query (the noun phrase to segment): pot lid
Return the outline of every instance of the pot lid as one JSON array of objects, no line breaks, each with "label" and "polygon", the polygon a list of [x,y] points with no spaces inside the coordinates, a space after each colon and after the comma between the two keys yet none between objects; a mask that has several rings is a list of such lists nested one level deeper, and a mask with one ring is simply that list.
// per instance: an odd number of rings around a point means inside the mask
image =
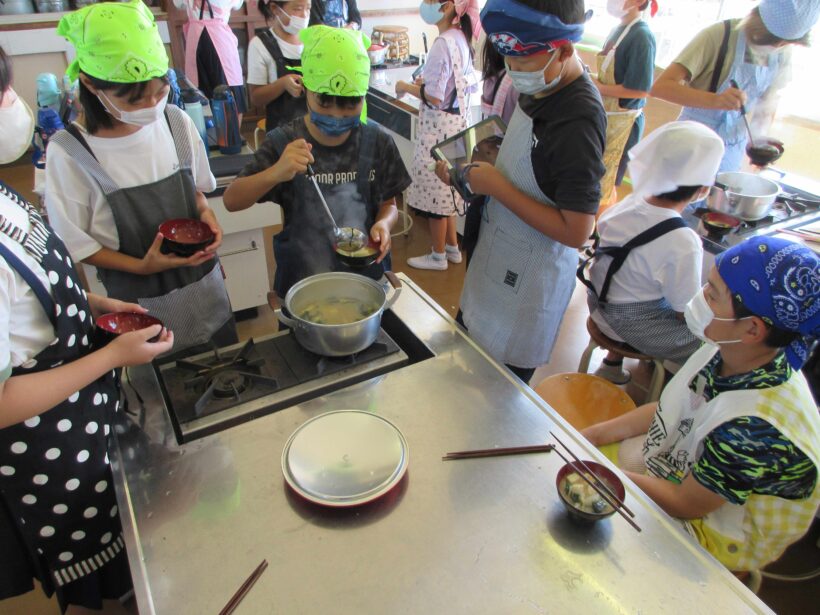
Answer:
[{"label": "pot lid", "polygon": [[407,469],[409,454],[407,443],[403,435],[395,425],[383,417],[361,410],[340,410],[319,415],[301,425],[291,436],[285,446],[282,457],[283,474],[288,484],[303,497],[318,504],[337,507],[354,506],[369,502],[385,494],[401,480]]}]

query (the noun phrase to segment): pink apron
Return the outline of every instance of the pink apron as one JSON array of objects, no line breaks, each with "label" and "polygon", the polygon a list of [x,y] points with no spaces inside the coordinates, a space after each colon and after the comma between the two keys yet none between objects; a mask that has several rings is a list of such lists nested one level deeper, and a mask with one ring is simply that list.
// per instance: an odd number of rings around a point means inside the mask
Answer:
[{"label": "pink apron", "polygon": [[[237,38],[227,23],[225,10],[217,6],[212,6],[209,0],[199,0],[199,10],[197,15],[194,8],[197,0],[193,0],[186,5],[188,16],[188,21],[183,28],[186,42],[185,57],[185,74],[195,86],[199,87],[196,55],[197,49],[202,31],[206,29],[210,37],[220,61],[228,86],[243,86],[243,77],[238,52],[238,42]],[[203,19],[205,6],[209,13],[209,19]]]}]

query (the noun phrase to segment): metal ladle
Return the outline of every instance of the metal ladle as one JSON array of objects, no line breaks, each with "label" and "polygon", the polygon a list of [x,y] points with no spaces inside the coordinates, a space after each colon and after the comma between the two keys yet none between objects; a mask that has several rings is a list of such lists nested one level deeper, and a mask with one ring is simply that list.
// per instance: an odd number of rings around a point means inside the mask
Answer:
[{"label": "metal ladle", "polygon": [[312,182],[323,206],[334,227],[334,235],[337,247],[349,252],[354,252],[362,248],[367,243],[368,238],[363,231],[352,227],[338,227],[328,205],[318,184],[315,173],[311,165],[308,163],[308,175]]},{"label": "metal ladle", "polygon": [[[740,104],[740,110],[749,138],[749,143],[752,148],[756,147],[754,146],[754,138],[747,118],[747,114],[746,109],[744,104]],[[738,83],[734,80],[730,81],[731,86],[739,90],[740,90]]]}]

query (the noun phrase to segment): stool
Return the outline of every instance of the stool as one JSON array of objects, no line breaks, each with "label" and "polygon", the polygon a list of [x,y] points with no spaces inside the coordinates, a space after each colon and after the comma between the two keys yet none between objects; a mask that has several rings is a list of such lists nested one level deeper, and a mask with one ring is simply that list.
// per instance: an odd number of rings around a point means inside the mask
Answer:
[{"label": "stool", "polygon": [[254,137],[255,151],[258,151],[261,143],[264,139],[266,135],[266,119],[265,118],[258,120],[256,127],[254,131]]},{"label": "stool", "polygon": [[609,381],[594,375],[583,373],[561,373],[546,378],[534,387],[535,392],[574,428],[579,431],[591,425],[614,418],[632,410],[637,406],[627,393]]},{"label": "stool", "polygon": [[605,335],[590,316],[585,323],[590,336],[590,342],[582,354],[578,368],[578,372],[587,373],[592,353],[598,347],[617,353],[625,357],[652,362],[654,364],[652,376],[645,401],[645,403],[658,401],[664,381],[665,373],[662,359],[651,357],[641,353],[634,348],[625,343],[614,340]]}]

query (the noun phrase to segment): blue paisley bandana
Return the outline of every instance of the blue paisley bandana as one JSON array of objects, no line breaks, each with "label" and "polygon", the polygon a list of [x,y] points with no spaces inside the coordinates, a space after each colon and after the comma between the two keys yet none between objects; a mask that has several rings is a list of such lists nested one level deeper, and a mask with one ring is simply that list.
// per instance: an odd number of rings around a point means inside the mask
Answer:
[{"label": "blue paisley bandana", "polygon": [[718,272],[736,299],[752,313],[763,319],[766,323],[781,329],[801,333],[802,337],[794,341],[785,351],[792,368],[800,369],[807,359],[810,345],[820,332],[820,260],[814,252],[802,245],[787,240],[769,237],[756,237],[732,247],[718,256],[716,261]]}]

